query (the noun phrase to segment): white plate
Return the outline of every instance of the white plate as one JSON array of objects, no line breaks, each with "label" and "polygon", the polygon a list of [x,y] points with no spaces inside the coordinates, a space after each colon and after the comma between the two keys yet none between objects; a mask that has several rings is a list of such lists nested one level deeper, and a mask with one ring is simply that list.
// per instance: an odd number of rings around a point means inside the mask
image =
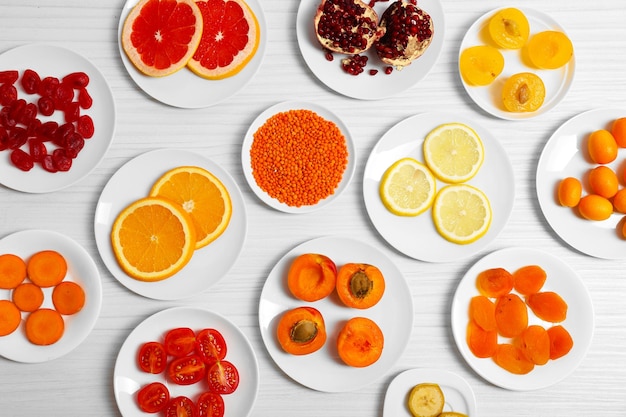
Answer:
[{"label": "white plate", "polygon": [[141,74],[128,58],[121,45],[121,34],[124,23],[132,8],[137,4],[140,0],[127,0],[121,12],[118,30],[118,45],[122,61],[127,71],[136,84],[147,94],[153,98],[163,103],[174,107],[185,108],[203,108],[215,105],[231,97],[245,87],[258,71],[266,51],[267,39],[267,27],[263,11],[258,0],[245,0],[255,14],[260,27],[260,42],[256,53],[247,65],[236,75],[220,80],[209,80],[198,76],[188,69],[184,68],[171,75],[163,77],[153,77]]},{"label": "white plate", "polygon": [[[105,264],[113,276],[128,289],[149,298],[164,300],[173,300],[193,296],[205,290],[219,281],[230,269],[237,259],[242,249],[247,229],[247,218],[243,197],[234,179],[222,168],[210,160],[190,151],[171,149],[159,149],[142,154],[126,163],[110,179],[102,192],[96,208],[95,219],[95,236],[98,249]],[[233,208],[231,220],[225,232],[215,241],[203,248],[197,250],[188,264],[174,276],[158,282],[143,282],[130,277],[119,266],[112,250],[110,239],[112,225],[119,213],[127,206],[137,199],[147,196],[153,183],[163,174],[170,169],[185,165],[198,166],[208,170],[221,180],[229,192]]]},{"label": "white plate", "polygon": [[[459,75],[467,93],[478,106],[487,112],[499,118],[510,120],[522,120],[538,116],[547,112],[563,100],[570,88],[574,77],[575,69],[575,54],[567,64],[561,68],[553,70],[542,70],[532,67],[522,58],[523,50],[507,50],[500,47],[505,63],[503,71],[493,83],[488,86],[472,86],[465,83],[463,77]],[[508,112],[501,103],[501,93],[504,82],[508,77],[519,72],[530,72],[540,76],[544,83],[546,91],[544,103],[539,109],[533,112]],[[483,15],[469,28],[461,44],[459,54],[468,47],[485,44],[493,44],[485,30],[491,16],[502,8],[498,8]],[[565,31],[551,16],[539,11],[524,7],[518,8],[526,15],[530,26],[530,36],[545,30]]]},{"label": "white plate", "polygon": [[444,411],[453,411],[465,414],[470,417],[477,416],[476,401],[472,388],[463,378],[449,371],[436,369],[420,368],[404,371],[395,377],[389,385],[385,396],[383,414],[384,417],[413,417],[407,406],[408,395],[414,386],[421,383],[435,383],[439,385],[444,394],[445,402]]},{"label": "white plate", "polygon": [[[321,0],[302,0],[298,9],[296,27],[298,44],[303,57],[312,72],[320,81],[333,90],[348,97],[366,100],[383,99],[400,93],[412,87],[424,78],[434,66],[443,48],[445,33],[445,26],[443,9],[439,0],[420,0],[419,7],[429,14],[433,20],[434,30],[434,38],[425,53],[411,64],[400,71],[395,70],[390,74],[385,74],[384,70],[388,65],[382,63],[373,48],[360,55],[368,56],[368,62],[365,71],[357,76],[347,74],[341,67],[340,61],[344,56],[336,53],[332,62],[327,60],[323,49],[316,38],[314,27],[314,17]],[[384,2],[375,4],[374,9],[380,17],[391,2]],[[377,69],[378,73],[374,77],[368,74],[369,69]]]},{"label": "white plate", "polygon": [[[387,257],[378,250],[362,242],[347,238],[335,237],[321,237],[302,243],[291,250],[281,258],[271,271],[264,285],[261,295],[259,309],[259,320],[262,338],[270,355],[279,367],[290,377],[297,382],[312,389],[325,392],[342,392],[353,391],[365,386],[384,376],[401,356],[409,340],[413,323],[413,305],[409,288],[401,272]],[[289,293],[286,283],[286,275],[293,258],[304,253],[318,253],[326,255],[334,261],[338,268],[345,263],[368,263],[378,267],[384,275],[386,281],[385,292],[381,300],[373,307],[363,310],[345,307],[334,292],[324,299],[311,303],[298,300]],[[319,350],[309,355],[297,356],[286,353],[279,344],[276,338],[277,323],[285,311],[304,305],[308,305],[318,309],[324,318],[328,337],[324,346]],[[384,335],[384,349],[378,361],[368,367],[356,368],[345,365],[339,357],[336,348],[336,338],[344,322],[355,316],[368,317],[378,324]]]},{"label": "white plate", "polygon": [[[65,331],[61,339],[52,345],[44,346],[34,345],[27,340],[24,331],[24,322],[27,313],[22,313],[22,322],[17,330],[11,334],[0,338],[0,356],[17,362],[34,363],[49,361],[68,354],[85,340],[93,328],[100,313],[102,301],[102,289],[100,275],[95,263],[85,249],[69,237],[56,232],[44,230],[25,230],[8,235],[0,240],[0,254],[12,253],[21,257],[26,261],[35,253],[44,250],[56,250],[64,256],[68,264],[68,271],[64,280],[77,282],[84,290],[86,297],[85,306],[76,314],[63,316],[65,324]],[[54,308],[52,302],[52,288],[45,288],[43,308]],[[0,289],[0,299],[11,299],[11,291]]]},{"label": "white plate", "polygon": [[[458,115],[433,112],[412,116],[395,125],[380,139],[373,149],[365,167],[363,188],[365,203],[368,213],[376,229],[389,244],[406,255],[419,260],[431,262],[445,262],[468,257],[484,248],[495,239],[507,222],[513,206],[515,192],[513,172],[508,156],[497,138],[474,121]],[[383,204],[379,194],[379,186],[383,173],[396,161],[405,157],[412,157],[422,162],[424,161],[422,149],[423,140],[430,131],[442,123],[461,122],[473,128],[483,140],[485,160],[477,175],[468,182],[485,192],[492,206],[493,217],[491,225],[486,235],[471,244],[461,245],[450,242],[441,237],[435,228],[430,210],[416,217],[397,216],[388,211]],[[437,190],[446,184],[437,181]]]},{"label": "white plate", "polygon": [[[590,296],[583,282],[574,270],[563,261],[545,252],[530,248],[508,248],[491,253],[474,264],[466,273],[459,284],[452,302],[451,323],[454,338],[459,351],[475,372],[491,383],[506,389],[523,391],[541,389],[557,383],[572,373],[583,360],[591,343],[594,329],[594,313]],[[569,306],[566,320],[560,324],[568,330],[574,341],[574,346],[568,354],[556,360],[551,360],[543,366],[536,366],[533,371],[525,375],[515,375],[499,367],[492,359],[475,357],[468,348],[466,340],[466,331],[469,318],[468,313],[470,299],[478,293],[476,286],[476,277],[480,272],[490,268],[502,267],[512,272],[523,266],[533,264],[538,265],[546,271],[548,277],[541,291],[556,291]],[[543,322],[529,312],[529,324],[538,324],[548,328],[552,324]],[[501,342],[509,340],[505,338],[499,338]]]},{"label": "white plate", "polygon": [[[83,71],[91,78],[87,89],[93,100],[93,106],[87,110],[81,109],[81,114],[86,114],[92,117],[95,128],[94,136],[85,141],[85,146],[74,160],[70,171],[51,173],[46,171],[38,164],[28,172],[21,171],[10,162],[10,154],[7,150],[0,152],[0,184],[19,191],[31,193],[44,193],[56,191],[67,187],[81,180],[94,170],[106,153],[113,139],[116,122],[115,104],[111,90],[102,73],[87,59],[73,51],[57,46],[45,44],[29,44],[6,51],[0,55],[0,68],[18,70],[21,77],[25,69],[34,69],[42,78],[49,76],[61,78],[73,72]],[[29,95],[24,92],[18,79],[14,86],[18,89],[18,98],[23,98],[28,102],[36,102],[38,95]],[[50,117],[38,116],[41,121],[51,120],[60,123],[64,123],[62,112],[57,112]]]},{"label": "white plate", "polygon": [[[266,204],[275,209],[288,213],[305,213],[321,209],[337,199],[348,186],[354,174],[356,166],[356,152],[353,140],[348,128],[342,120],[336,115],[324,107],[312,103],[296,101],[287,101],[272,106],[261,113],[253,122],[249,128],[245,136],[242,148],[242,164],[245,177],[249,185],[257,196]],[[250,153],[254,138],[253,137],[254,133],[271,117],[277,113],[303,109],[312,110],[319,116],[336,124],[345,137],[348,156],[348,163],[344,172],[342,179],[335,190],[334,194],[318,202],[317,204],[298,207],[292,207],[270,196],[258,186],[252,172]]]},{"label": "white plate", "polygon": [[141,371],[136,364],[138,351],[143,343],[151,341],[162,341],[166,332],[177,327],[188,327],[195,331],[199,331],[205,328],[214,328],[223,335],[227,345],[226,359],[237,367],[240,377],[240,384],[234,393],[222,396],[225,404],[225,417],[244,417],[250,414],[257,397],[260,377],[258,363],[251,344],[242,331],[227,319],[220,315],[205,309],[193,307],[173,307],[159,312],[147,318],[128,335],[119,352],[114,369],[114,394],[119,410],[124,417],[143,417],[147,414],[138,408],[136,397],[137,391],[145,385],[152,382],[160,382],[167,386],[171,397],[184,395],[195,401],[206,386],[201,383],[183,386],[169,382],[164,374],[156,375]]},{"label": "white plate", "polygon": [[[604,129],[610,130],[612,121],[617,118],[626,117],[626,109],[610,108],[602,108],[581,113],[561,125],[552,135],[545,146],[538,163],[536,181],[537,194],[540,206],[546,219],[554,231],[568,244],[585,254],[604,259],[626,259],[626,245],[617,228],[624,216],[618,213],[613,214],[610,218],[604,221],[591,221],[583,219],[575,209],[563,207],[558,203],[557,190],[559,182],[564,178],[571,176],[581,179],[584,195],[590,192],[585,179],[589,170],[597,165],[590,161],[586,147],[589,134],[595,130]],[[623,172],[623,162],[626,150],[620,148],[618,157],[615,162],[607,165],[617,173]]]}]

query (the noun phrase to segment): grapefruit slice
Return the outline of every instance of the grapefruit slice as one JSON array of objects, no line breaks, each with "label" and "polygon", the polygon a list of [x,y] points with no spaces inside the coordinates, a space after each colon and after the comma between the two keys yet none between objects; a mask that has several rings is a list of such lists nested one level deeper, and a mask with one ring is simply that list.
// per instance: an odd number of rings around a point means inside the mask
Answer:
[{"label": "grapefruit slice", "polygon": [[201,12],[203,20],[202,38],[196,51],[188,63],[188,67],[199,76],[209,79],[223,79],[234,75],[240,72],[252,58],[258,49],[260,38],[260,29],[258,21],[250,7],[242,0],[205,0],[207,1],[195,1]]},{"label": "grapefruit slice", "polygon": [[134,66],[142,73],[151,76],[157,77],[169,75],[185,67],[187,63],[196,50],[202,36],[202,15],[194,0],[141,0],[130,12],[123,25],[121,39],[123,49]]}]

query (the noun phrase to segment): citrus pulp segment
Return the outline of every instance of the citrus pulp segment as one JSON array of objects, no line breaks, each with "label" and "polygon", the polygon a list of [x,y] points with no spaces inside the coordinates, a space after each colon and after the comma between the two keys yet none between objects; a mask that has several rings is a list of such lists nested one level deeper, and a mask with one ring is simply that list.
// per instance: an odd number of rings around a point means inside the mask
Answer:
[{"label": "citrus pulp segment", "polygon": [[156,77],[169,75],[185,67],[199,45],[202,33],[202,15],[193,0],[141,0],[130,12],[123,25],[121,37],[122,47],[129,59],[138,70],[144,74]]},{"label": "citrus pulp segment", "polygon": [[114,254],[120,266],[129,276],[142,281],[158,281],[172,276],[186,265],[193,255],[196,241],[195,232],[190,216],[178,205],[165,199],[156,197],[147,197],[135,201],[125,208],[117,217],[112,225],[111,240]]},{"label": "citrus pulp segment", "polygon": [[440,235],[450,242],[461,244],[469,244],[484,236],[490,227],[492,219],[492,212],[490,203],[486,195],[478,188],[465,184],[453,184],[441,188],[435,197],[432,214],[435,226]]},{"label": "citrus pulp segment", "polygon": [[254,56],[260,43],[260,27],[256,16],[244,0],[209,0],[205,1],[195,1],[203,17],[203,25],[201,41],[197,49],[188,63],[188,67],[199,76],[209,79],[223,79],[234,75],[240,72]]},{"label": "citrus pulp segment", "polygon": [[388,210],[397,215],[406,216],[416,216],[427,210],[431,205],[435,197],[436,185],[435,177],[427,167],[413,158],[403,158],[391,165],[383,175],[380,186],[380,195],[384,205]]},{"label": "citrus pulp segment", "polygon": [[427,135],[423,144],[423,151],[426,164],[437,178],[448,183],[458,183],[467,181],[475,176],[484,161],[484,147],[482,141],[476,132],[470,127],[462,123],[447,123],[438,126]]},{"label": "citrus pulp segment", "polygon": [[204,168],[193,166],[181,166],[168,171],[155,182],[150,192],[150,196],[165,198],[177,204],[185,210],[191,217],[196,234],[197,241],[195,246],[196,250],[207,245],[219,237],[226,229],[230,221],[232,213],[232,203],[228,190],[218,178]]}]

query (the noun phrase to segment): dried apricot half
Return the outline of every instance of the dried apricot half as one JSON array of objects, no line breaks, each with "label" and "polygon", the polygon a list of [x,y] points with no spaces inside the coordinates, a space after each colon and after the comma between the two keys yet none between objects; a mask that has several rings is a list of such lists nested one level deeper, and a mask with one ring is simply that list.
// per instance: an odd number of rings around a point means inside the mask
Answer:
[{"label": "dried apricot half", "polygon": [[500,47],[508,49],[519,49],[523,47],[528,39],[530,31],[530,26],[527,18],[523,12],[516,8],[506,8],[498,11],[491,17],[488,23],[488,31],[493,41]]},{"label": "dried apricot half", "polygon": [[522,72],[510,76],[505,82],[502,89],[502,99],[505,109],[511,112],[532,112],[538,110],[544,102],[546,93],[545,86],[542,80],[538,75],[528,72]]},{"label": "dried apricot half", "polygon": [[571,59],[573,55],[573,46],[571,40],[563,32],[550,30],[546,30],[535,34],[530,38],[527,48],[528,56],[533,65],[542,69],[557,69],[567,64]]},{"label": "dried apricot half", "polygon": [[501,73],[504,67],[505,62],[502,53],[495,47],[488,45],[478,45],[467,48],[462,51],[459,61],[459,69],[462,76],[466,83],[475,86],[485,86],[491,84]]}]

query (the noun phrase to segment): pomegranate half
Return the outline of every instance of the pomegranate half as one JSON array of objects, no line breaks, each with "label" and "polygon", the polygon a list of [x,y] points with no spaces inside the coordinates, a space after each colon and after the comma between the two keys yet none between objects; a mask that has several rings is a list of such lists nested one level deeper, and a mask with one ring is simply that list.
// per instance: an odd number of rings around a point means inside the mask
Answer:
[{"label": "pomegranate half", "polygon": [[315,31],[317,39],[324,48],[333,52],[351,55],[360,54],[367,50],[384,35],[384,30],[378,25],[378,16],[372,7],[360,0],[322,0],[318,8],[314,19]]},{"label": "pomegranate half", "polygon": [[375,44],[376,51],[380,59],[385,63],[393,66],[399,70],[409,65],[424,53],[431,43],[434,33],[432,17],[413,2],[405,2],[397,0],[388,7],[381,17],[380,26],[385,29],[385,33]]}]

